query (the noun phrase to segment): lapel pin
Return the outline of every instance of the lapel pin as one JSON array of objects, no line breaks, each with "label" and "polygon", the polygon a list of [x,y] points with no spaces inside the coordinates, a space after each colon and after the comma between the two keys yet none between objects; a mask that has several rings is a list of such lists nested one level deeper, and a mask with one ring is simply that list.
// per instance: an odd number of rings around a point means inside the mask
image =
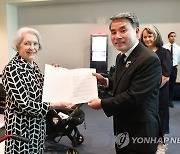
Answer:
[{"label": "lapel pin", "polygon": [[125,67],[128,68],[131,63],[131,61],[127,61]]}]

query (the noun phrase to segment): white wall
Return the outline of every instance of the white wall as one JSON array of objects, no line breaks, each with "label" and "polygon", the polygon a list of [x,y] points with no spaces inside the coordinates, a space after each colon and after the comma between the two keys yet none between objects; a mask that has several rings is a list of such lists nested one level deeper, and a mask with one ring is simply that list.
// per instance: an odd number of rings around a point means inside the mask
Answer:
[{"label": "white wall", "polygon": [[[55,62],[59,63],[64,67],[70,68],[85,67],[89,67],[90,57],[90,35],[97,26],[92,24],[61,24],[59,25],[53,24],[49,25],[36,25],[35,28],[39,29],[40,33],[42,34],[43,42],[43,49],[39,54],[37,60],[38,63],[40,64],[41,68],[44,67],[44,63],[50,63]],[[104,25],[99,25],[101,28],[106,30],[107,27]]]},{"label": "white wall", "polygon": [[[18,27],[17,21],[18,23],[17,12],[17,7],[3,3],[0,3],[0,74],[3,74],[1,73],[4,67],[8,62],[15,54],[15,52],[12,52],[11,44],[11,40],[14,34],[17,30],[17,25]],[[0,81],[1,83],[1,79]]]},{"label": "white wall", "polygon": [[17,53],[13,52],[12,51],[12,45],[11,41],[13,37],[15,32],[17,31],[18,27],[18,22],[17,11],[17,7],[10,5],[5,6],[7,7],[7,24],[8,40],[11,40],[9,41],[8,42],[8,54],[10,59]]},{"label": "white wall", "polygon": [[[179,16],[180,12],[179,5],[180,7],[180,0],[167,1],[169,0],[156,0],[151,1],[139,0],[128,0],[124,1],[122,0],[118,0],[120,1],[102,2],[87,3],[67,4],[42,6],[22,7],[18,7],[18,21],[19,27],[25,26],[29,26],[33,27],[37,29],[41,32],[43,40],[44,48],[40,53],[36,60],[40,66],[43,72],[45,62],[46,63],[56,62],[61,64],[61,66],[69,68],[85,67],[89,67],[90,38],[90,34],[95,33],[108,33],[109,17],[119,12],[130,11],[134,12],[139,18],[142,27],[146,24],[153,24],[157,26],[161,32],[165,43],[167,42],[167,34],[171,31],[176,31],[177,35],[177,43],[180,44],[180,27],[179,29],[180,20]],[[112,46],[112,45],[109,39],[109,60],[108,67],[114,64],[115,58],[118,53]]]},{"label": "white wall", "polygon": [[[8,38],[7,29],[7,23],[6,16],[7,18],[6,9],[7,11],[6,6],[5,4],[1,4],[0,7],[0,71],[2,71],[2,70],[4,66],[4,63],[5,65],[8,61],[8,40],[7,36]],[[1,83],[1,79],[0,81]],[[1,72],[0,73],[1,75]]]}]

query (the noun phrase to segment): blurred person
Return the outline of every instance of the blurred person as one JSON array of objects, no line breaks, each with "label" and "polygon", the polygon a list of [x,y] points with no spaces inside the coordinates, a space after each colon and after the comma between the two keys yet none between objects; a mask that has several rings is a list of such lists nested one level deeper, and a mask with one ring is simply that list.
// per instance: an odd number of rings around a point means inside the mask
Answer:
[{"label": "blurred person", "polygon": [[110,36],[113,45],[120,53],[117,55],[116,62],[114,78],[105,78],[101,75],[97,73],[92,74],[97,77],[98,83],[102,85],[107,86],[107,88],[113,88],[113,96],[106,99],[99,99],[99,98],[91,100],[88,103],[89,107],[96,109],[100,109],[102,108],[107,117],[113,116],[115,142],[116,154],[154,154],[157,149],[157,143],[139,143],[134,141],[135,138],[155,138],[157,139],[163,136],[158,132],[160,132],[158,114],[158,96],[161,80],[161,67],[159,59],[157,55],[149,49],[142,44],[139,40],[139,36],[140,32],[139,27],[139,23],[138,19],[134,13],[128,12],[120,13],[110,18],[111,20],[109,27],[111,33]]},{"label": "blurred person", "polygon": [[[18,141],[13,139],[9,139],[5,141],[5,154],[13,154],[17,153],[26,154],[43,154],[44,148],[45,139],[46,131],[46,122],[45,118],[47,113],[50,109],[58,108],[65,109],[70,109],[72,105],[64,102],[52,103],[54,102],[42,102],[43,80],[43,76],[38,66],[34,60],[42,46],[40,33],[36,30],[32,28],[24,27],[18,30],[14,38],[12,45],[13,49],[17,51],[17,53],[13,59],[6,65],[3,71],[2,79],[3,85],[5,89],[7,98],[6,101],[6,105],[4,113],[5,121],[5,126],[6,134],[13,134],[18,135],[22,137],[28,138],[30,140],[27,144],[22,141]],[[58,66],[56,63],[54,66]]]},{"label": "blurred person", "polygon": [[178,46],[175,42],[176,34],[175,32],[171,32],[168,34],[168,38],[169,42],[163,46],[165,47],[163,48],[169,49],[171,52],[173,60],[173,66],[169,81],[169,107],[173,107],[172,108],[174,107],[173,101],[175,82],[176,84],[177,72],[178,71],[177,68],[178,64],[180,64],[180,46]]},{"label": "blurred person", "polygon": [[[153,25],[148,25],[150,26],[145,26],[141,34],[141,42],[147,47],[157,54],[159,58],[161,63],[162,73],[162,79],[159,96],[159,106],[158,110],[160,119],[161,127],[161,128],[163,135],[168,134],[169,134],[169,78],[171,73],[172,67],[172,59],[169,50],[162,47],[163,45],[163,43],[161,35],[158,29]],[[167,146],[162,143],[160,143],[158,147],[158,149],[157,154],[161,154],[163,150],[165,154],[165,152],[167,148],[165,147]]]}]

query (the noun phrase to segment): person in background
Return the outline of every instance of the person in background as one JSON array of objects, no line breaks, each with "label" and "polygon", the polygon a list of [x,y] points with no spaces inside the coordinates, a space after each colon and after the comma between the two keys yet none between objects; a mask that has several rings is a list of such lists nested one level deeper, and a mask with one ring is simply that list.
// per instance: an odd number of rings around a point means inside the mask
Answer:
[{"label": "person in background", "polygon": [[163,46],[165,47],[163,48],[169,49],[171,52],[173,60],[173,66],[169,81],[169,107],[173,107],[172,108],[174,107],[173,101],[175,82],[176,84],[177,72],[178,71],[177,68],[178,64],[180,64],[180,46],[178,46],[175,42],[176,34],[175,32],[171,32],[168,34],[168,38],[169,42]]},{"label": "person in background", "polygon": [[141,139],[150,138],[158,139],[161,135],[159,134],[160,128],[158,118],[158,98],[159,90],[161,82],[161,67],[159,59],[157,55],[149,49],[142,44],[139,40],[139,36],[140,32],[138,19],[134,13],[128,12],[120,13],[110,18],[111,20],[109,27],[111,33],[110,36],[113,45],[119,52],[116,61],[115,71],[114,78],[105,78],[101,75],[97,73],[92,74],[96,76],[99,84],[107,86],[107,88],[113,88],[113,96],[106,99],[102,99],[96,98],[88,102],[89,107],[96,109],[100,109],[102,108],[107,117],[113,116],[115,142],[116,154],[154,154],[157,149],[157,143],[146,143],[140,144],[133,139],[140,137]]},{"label": "person in background", "polygon": [[[161,128],[163,135],[168,134],[169,134],[169,91],[169,79],[172,68],[172,59],[170,53],[170,51],[162,47],[163,45],[163,43],[161,35],[158,29],[153,25],[148,25],[150,26],[145,26],[141,34],[141,42],[147,47],[157,54],[161,62],[162,72],[162,79],[159,96],[159,106],[158,110],[160,119],[161,127]],[[159,143],[157,154],[164,154],[161,152],[164,152],[165,154],[166,149],[166,145],[162,144],[164,143]]]},{"label": "person in background", "polygon": [[[41,37],[39,32],[33,28],[23,27],[18,30],[14,38],[12,45],[13,49],[17,51],[17,53],[13,59],[6,65],[3,71],[2,80],[3,85],[5,89],[7,98],[6,101],[6,105],[4,113],[6,134],[13,134],[18,135],[22,137],[28,138],[30,141],[26,143],[22,141],[18,141],[13,139],[9,139],[5,141],[5,154],[13,154],[17,153],[26,154],[43,154],[44,148],[45,139],[46,131],[46,122],[45,118],[48,111],[54,108],[69,109],[73,106],[69,103],[61,102],[55,103],[51,102],[42,102],[43,77],[38,66],[35,62],[34,59],[37,55],[39,51],[42,47],[41,41]],[[54,65],[57,66],[57,64]]]}]

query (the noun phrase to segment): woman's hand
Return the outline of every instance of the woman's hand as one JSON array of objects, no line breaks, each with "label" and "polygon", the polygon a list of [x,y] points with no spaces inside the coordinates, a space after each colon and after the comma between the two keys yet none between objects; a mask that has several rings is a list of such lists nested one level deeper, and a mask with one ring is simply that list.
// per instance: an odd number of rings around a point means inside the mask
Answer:
[{"label": "woman's hand", "polygon": [[71,109],[76,105],[68,102],[51,102],[50,105],[52,109],[56,109],[69,110]]},{"label": "woman's hand", "polygon": [[60,64],[52,63],[52,66],[56,67],[60,67]]},{"label": "woman's hand", "polygon": [[75,105],[75,104],[64,102],[60,102],[61,106],[59,107],[63,110],[68,110],[72,109]]}]

